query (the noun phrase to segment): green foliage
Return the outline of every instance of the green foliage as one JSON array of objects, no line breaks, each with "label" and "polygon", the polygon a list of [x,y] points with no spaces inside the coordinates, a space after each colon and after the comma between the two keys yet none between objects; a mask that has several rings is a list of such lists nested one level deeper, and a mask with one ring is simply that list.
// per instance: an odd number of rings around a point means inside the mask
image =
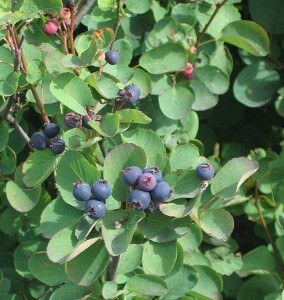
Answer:
[{"label": "green foliage", "polygon": [[[0,3],[0,228],[2,258],[0,265],[0,299],[52,299],[159,299],[163,300],[190,299],[253,299],[283,299],[284,245],[284,171],[283,124],[284,111],[283,62],[283,4],[281,0],[238,1],[130,0],[97,0],[87,12],[83,12],[86,1],[38,0],[4,1]],[[158,166],[172,190],[171,197],[159,205],[143,210],[133,210],[127,201],[130,188],[123,182],[123,170],[131,166]],[[106,202],[107,214],[101,219],[90,219],[84,210],[85,203],[73,197],[73,184],[82,181],[90,185],[101,179],[107,180],[113,190]],[[30,148],[29,138],[36,131],[42,131],[47,122],[57,123],[66,146],[64,152],[57,156],[47,149],[41,151]],[[216,171],[212,180],[202,181],[195,171],[200,163],[211,163]],[[128,103],[121,94],[129,84],[135,84],[141,91],[138,102]],[[104,55],[110,49],[118,50],[119,62],[113,66],[105,62]],[[59,28],[55,35],[46,35],[44,25],[50,20],[54,20]],[[63,7],[73,8],[71,26],[64,21],[60,12]],[[87,128],[82,117],[96,115]],[[190,65],[194,69],[189,80],[186,72]],[[57,140],[49,139],[49,148]],[[71,120],[78,122],[71,130]]]}]

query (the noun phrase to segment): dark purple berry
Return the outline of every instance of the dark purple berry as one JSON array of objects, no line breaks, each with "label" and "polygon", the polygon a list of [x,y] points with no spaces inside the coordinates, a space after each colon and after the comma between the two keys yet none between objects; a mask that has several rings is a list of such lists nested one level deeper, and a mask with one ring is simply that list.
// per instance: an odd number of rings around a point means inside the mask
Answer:
[{"label": "dark purple berry", "polygon": [[50,143],[50,149],[54,155],[58,155],[64,152],[65,148],[65,144],[64,140],[57,138],[53,140]]},{"label": "dark purple berry", "polygon": [[138,184],[138,180],[141,175],[142,175],[142,171],[139,167],[135,166],[134,166],[126,168],[123,172],[124,172],[123,177],[125,184],[127,184],[129,186],[136,186]]},{"label": "dark purple berry", "polygon": [[103,217],[106,213],[106,207],[104,203],[100,201],[93,199],[89,199],[85,204],[85,212],[87,216],[93,219],[98,219]]},{"label": "dark purple berry", "polygon": [[44,132],[49,139],[52,139],[56,137],[60,132],[60,128],[58,124],[54,123],[46,123],[44,126]]},{"label": "dark purple berry", "polygon": [[73,195],[76,200],[81,201],[86,201],[90,199],[91,197],[91,188],[87,183],[80,181],[76,183],[75,183],[73,187]]},{"label": "dark purple berry", "polygon": [[157,181],[155,177],[150,173],[145,173],[141,175],[138,180],[138,187],[142,190],[146,191],[150,191],[154,189],[157,183]]},{"label": "dark purple berry", "polygon": [[67,113],[64,117],[64,125],[68,128],[70,129],[78,127],[81,123],[81,119],[82,119],[81,115],[73,112],[69,112],[71,113]]},{"label": "dark purple berry", "polygon": [[149,205],[151,200],[150,194],[147,192],[141,190],[135,189],[134,189],[129,193],[128,198],[128,203],[131,205],[132,209],[138,210],[142,210],[146,209]]},{"label": "dark purple berry", "polygon": [[132,84],[125,87],[125,92],[122,98],[125,102],[130,103],[134,103],[139,99],[141,92],[140,88],[137,86],[133,84]]},{"label": "dark purple berry", "polygon": [[92,185],[91,190],[93,197],[96,199],[104,202],[111,194],[111,187],[107,180],[99,180]]},{"label": "dark purple berry", "polygon": [[117,50],[108,50],[105,54],[105,58],[106,62],[112,65],[114,65],[118,63],[119,61],[119,54]]},{"label": "dark purple berry", "polygon": [[158,167],[156,166],[151,166],[153,167],[148,167],[143,170],[143,173],[150,173],[155,177],[157,182],[163,181],[162,180],[162,174]]},{"label": "dark purple berry", "polygon": [[89,119],[96,120],[97,117],[95,113],[94,112],[91,116],[87,116],[87,115],[82,117],[82,126],[87,129],[92,129],[92,127],[87,123],[91,121],[91,120]]},{"label": "dark purple berry", "polygon": [[49,142],[47,137],[44,132],[36,132],[31,136],[29,144],[32,148],[36,150],[43,150],[47,148],[48,148]]},{"label": "dark purple berry", "polygon": [[204,181],[211,180],[213,178],[214,174],[214,170],[213,166],[209,163],[202,163],[199,165],[198,166],[196,170],[196,173],[199,178]]},{"label": "dark purple berry", "polygon": [[172,191],[171,187],[170,186],[167,182],[162,181],[158,183],[157,183],[156,187],[150,192],[151,197],[153,201],[158,202],[163,202],[170,198]]}]

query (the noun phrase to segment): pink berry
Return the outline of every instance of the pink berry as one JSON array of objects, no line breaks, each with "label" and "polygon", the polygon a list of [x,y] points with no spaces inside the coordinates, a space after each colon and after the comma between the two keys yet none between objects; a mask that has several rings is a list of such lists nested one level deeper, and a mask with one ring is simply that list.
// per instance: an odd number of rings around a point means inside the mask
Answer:
[{"label": "pink berry", "polygon": [[71,18],[67,19],[65,19],[64,22],[66,26],[70,26],[71,24]]},{"label": "pink berry", "polygon": [[60,17],[64,20],[70,19],[71,15],[70,9],[65,7],[63,8],[62,9],[60,15]]},{"label": "pink berry", "polygon": [[187,79],[192,79],[194,76],[194,68],[192,64],[188,62],[187,63],[185,70],[183,72],[184,77]]},{"label": "pink berry", "polygon": [[48,21],[44,26],[44,30],[45,34],[50,35],[54,35],[58,29],[58,27],[55,21]]}]

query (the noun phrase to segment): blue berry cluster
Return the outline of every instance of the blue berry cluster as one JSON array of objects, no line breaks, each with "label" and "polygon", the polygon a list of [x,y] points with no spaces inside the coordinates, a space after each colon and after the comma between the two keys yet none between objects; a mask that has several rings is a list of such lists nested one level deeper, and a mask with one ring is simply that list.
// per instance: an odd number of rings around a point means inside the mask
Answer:
[{"label": "blue berry cluster", "polygon": [[41,131],[36,132],[31,136],[30,141],[29,143],[32,148],[36,150],[43,150],[47,148],[51,148],[50,149],[54,155],[58,155],[64,152],[65,148],[65,142],[61,139],[58,136],[60,132],[60,127],[55,123],[45,123],[43,132]]},{"label": "blue berry cluster", "polygon": [[162,174],[158,167],[156,166],[147,167],[142,171],[139,167],[135,166],[127,167],[123,172],[123,177],[125,184],[131,187],[131,190],[128,196],[128,202],[132,209],[139,210],[143,210],[148,209],[151,211],[155,208],[157,208],[160,203],[165,201],[170,198],[172,191],[170,185],[166,182],[162,180]]},{"label": "blue berry cluster", "polygon": [[77,113],[72,112],[68,113],[64,116],[64,125],[69,129],[75,128],[81,126],[82,126],[86,129],[92,129],[92,127],[87,123],[92,120],[97,121],[101,120],[101,116],[94,113],[95,112],[89,111],[87,115],[84,115],[84,116]]},{"label": "blue berry cluster", "polygon": [[212,179],[214,175],[214,167],[209,163],[203,163],[199,164],[196,170],[196,175],[203,181],[207,181]]},{"label": "blue berry cluster", "polygon": [[111,187],[107,180],[102,179],[96,182],[91,186],[81,180],[73,185],[73,195],[76,200],[81,201],[85,201],[85,212],[87,216],[93,219],[98,219],[103,217],[106,213],[106,206],[105,204],[107,199],[111,194]]}]

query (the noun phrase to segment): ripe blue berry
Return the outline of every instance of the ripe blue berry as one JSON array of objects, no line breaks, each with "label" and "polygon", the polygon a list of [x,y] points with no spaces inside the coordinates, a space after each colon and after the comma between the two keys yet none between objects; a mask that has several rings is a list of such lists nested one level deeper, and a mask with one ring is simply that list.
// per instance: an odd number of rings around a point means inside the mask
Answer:
[{"label": "ripe blue berry", "polygon": [[204,181],[211,180],[213,178],[214,174],[214,170],[213,166],[209,163],[202,163],[199,165],[198,166],[196,170],[196,173],[199,178]]},{"label": "ripe blue berry", "polygon": [[51,141],[50,146],[50,148],[52,152],[54,155],[58,155],[64,152],[65,148],[65,144],[64,140],[58,138]]},{"label": "ripe blue berry", "polygon": [[80,181],[76,183],[75,183],[73,187],[73,195],[76,200],[81,201],[86,201],[90,199],[91,197],[91,188],[87,183]]},{"label": "ripe blue berry", "polygon": [[158,167],[156,166],[151,166],[153,167],[148,167],[143,170],[143,173],[150,173],[155,177],[157,182],[163,181],[162,180],[162,174]]},{"label": "ripe blue berry", "polygon": [[133,84],[132,84],[125,87],[125,92],[122,98],[125,102],[130,103],[134,103],[139,99],[141,92],[140,88],[137,86]]},{"label": "ripe blue berry", "polygon": [[141,190],[135,189],[134,189],[129,193],[128,197],[128,201],[132,208],[133,209],[138,210],[142,210],[146,209],[149,205],[151,200],[151,198],[149,193]]},{"label": "ripe blue berry", "polygon": [[146,191],[150,191],[154,189],[157,183],[157,181],[155,177],[150,173],[145,173],[141,175],[138,180],[138,187],[142,190]]},{"label": "ripe blue berry", "polygon": [[105,58],[106,62],[112,65],[114,65],[118,63],[119,61],[119,54],[117,50],[108,50],[105,54]]},{"label": "ripe blue berry", "polygon": [[124,172],[123,177],[125,184],[127,184],[129,186],[136,186],[138,184],[138,180],[141,175],[142,175],[142,171],[139,167],[135,166],[131,166],[133,167],[129,167],[122,172]]},{"label": "ripe blue berry", "polygon": [[73,112],[69,112],[71,113],[67,113],[64,117],[64,124],[67,128],[71,129],[75,128],[79,126],[81,122],[81,115]]},{"label": "ripe blue berry", "polygon": [[104,203],[100,201],[93,199],[89,199],[85,204],[85,212],[87,215],[89,217],[93,219],[98,219],[103,217],[106,213],[106,207]]},{"label": "ripe blue berry", "polygon": [[89,123],[91,117],[92,120],[96,120],[97,117],[95,113],[93,113],[90,117],[86,116],[83,116],[82,121],[82,126],[87,129],[92,129],[92,127],[88,125],[88,121]]},{"label": "ripe blue berry", "polygon": [[99,180],[92,185],[91,190],[92,194],[94,198],[104,202],[110,195],[111,193],[111,187],[107,180]]},{"label": "ripe blue berry", "polygon": [[47,148],[48,148],[48,139],[44,132],[36,132],[31,136],[29,144],[32,148],[36,150],[43,150]]},{"label": "ripe blue berry", "polygon": [[150,192],[152,200],[156,202],[163,202],[170,198],[172,191],[171,187],[170,186],[167,182],[162,181],[158,183],[157,183],[156,187]]},{"label": "ripe blue berry", "polygon": [[58,124],[54,123],[46,123],[44,126],[44,132],[46,136],[50,139],[52,139],[56,137],[60,132],[60,128]]}]

